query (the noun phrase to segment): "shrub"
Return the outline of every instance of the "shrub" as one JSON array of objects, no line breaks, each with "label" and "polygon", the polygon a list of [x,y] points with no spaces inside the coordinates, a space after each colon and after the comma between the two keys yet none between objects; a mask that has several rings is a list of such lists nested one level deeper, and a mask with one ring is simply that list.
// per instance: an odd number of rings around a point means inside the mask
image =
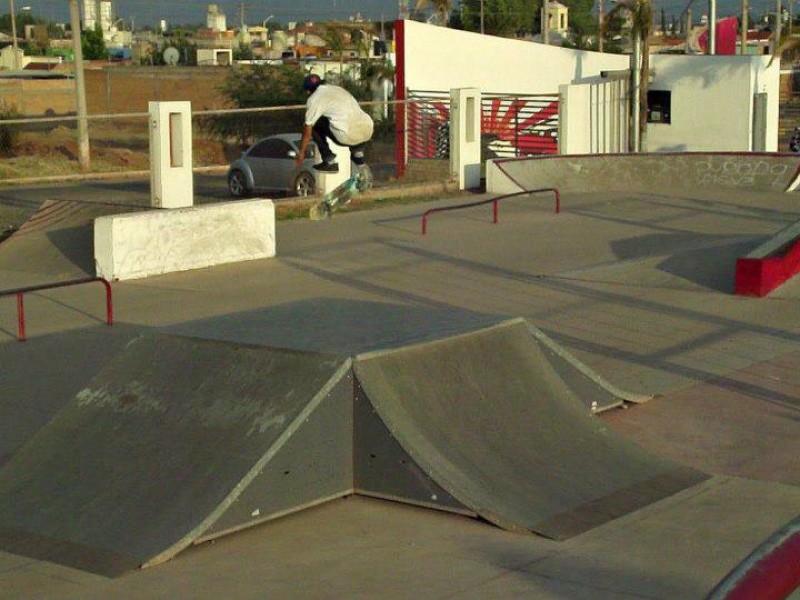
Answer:
[{"label": "shrub", "polygon": [[14,156],[16,152],[19,139],[19,129],[18,125],[12,124],[5,124],[1,121],[17,119],[21,116],[16,110],[3,104],[0,107],[0,155],[5,156]]}]

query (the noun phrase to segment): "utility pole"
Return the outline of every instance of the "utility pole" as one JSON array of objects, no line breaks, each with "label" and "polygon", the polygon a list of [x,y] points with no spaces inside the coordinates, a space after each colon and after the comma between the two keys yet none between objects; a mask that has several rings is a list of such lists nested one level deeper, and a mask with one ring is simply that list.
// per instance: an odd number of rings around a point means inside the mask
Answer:
[{"label": "utility pole", "polygon": [[542,40],[544,44],[549,45],[549,0],[543,0],[542,17]]},{"label": "utility pole", "polygon": [[685,39],[686,37],[686,49],[687,55],[689,52],[689,45],[692,32],[693,23],[692,18],[692,13],[690,7],[686,12],[686,25],[685,30],[686,34]]},{"label": "utility pole", "polygon": [[598,0],[598,51],[603,53],[604,49],[604,13],[603,0]]},{"label": "utility pole", "polygon": [[484,0],[480,0],[480,33],[484,35]]},{"label": "utility pole", "polygon": [[9,0],[10,8],[10,13],[12,29],[12,43],[14,55],[14,69],[18,70],[21,68],[19,63],[17,33],[15,11],[15,0]]},{"label": "utility pole", "polygon": [[741,21],[740,44],[740,54],[744,55],[747,54],[747,46],[749,23],[748,24],[749,16],[749,4],[748,0],[742,0],[742,14]]},{"label": "utility pole", "polygon": [[81,171],[86,172],[90,170],[90,160],[87,113],[84,74],[81,41],[81,27],[78,0],[69,0],[73,48],[76,91],[76,99],[78,119],[78,129],[79,163]]},{"label": "utility pole", "polygon": [[717,9],[716,0],[709,0],[709,55],[716,55],[716,31]]}]

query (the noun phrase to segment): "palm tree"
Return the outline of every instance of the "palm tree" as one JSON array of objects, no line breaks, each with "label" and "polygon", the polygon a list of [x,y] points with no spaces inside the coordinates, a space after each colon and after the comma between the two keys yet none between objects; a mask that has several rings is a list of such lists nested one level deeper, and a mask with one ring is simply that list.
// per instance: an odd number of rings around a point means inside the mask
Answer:
[{"label": "palm tree", "polygon": [[634,80],[638,79],[638,86],[633,86],[634,90],[638,87],[638,122],[633,124],[637,129],[639,144],[634,144],[632,150],[637,151],[647,148],[645,141],[647,120],[649,76],[649,63],[650,47],[649,40],[653,26],[651,0],[617,0],[616,4],[613,9],[606,13],[601,29],[601,36],[605,33],[606,24],[620,13],[626,13],[629,18],[630,27],[633,40],[634,57],[639,57],[639,71],[635,75]]},{"label": "palm tree", "polygon": [[439,24],[444,27],[448,26],[450,12],[452,9],[452,0],[417,0],[415,8],[416,11],[423,10],[429,6],[438,14]]}]

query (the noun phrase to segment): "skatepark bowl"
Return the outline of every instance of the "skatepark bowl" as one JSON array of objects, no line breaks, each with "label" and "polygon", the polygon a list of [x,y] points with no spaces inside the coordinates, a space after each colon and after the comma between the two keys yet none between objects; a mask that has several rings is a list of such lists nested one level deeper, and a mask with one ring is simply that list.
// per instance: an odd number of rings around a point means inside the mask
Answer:
[{"label": "skatepark bowl", "polygon": [[[336,215],[331,221],[281,221],[277,257],[113,283],[115,327],[107,328],[95,286],[65,284],[94,281],[91,236],[92,219],[118,210],[55,191],[0,248],[0,591],[14,597],[258,597],[681,598],[788,597],[798,584],[797,514],[800,510],[800,438],[798,282],[790,278],[764,298],[734,295],[734,263],[797,221],[797,158],[792,155],[707,155],[572,157],[497,161],[486,181],[497,188],[471,202],[452,198]],[[23,344],[16,344],[14,295],[23,288],[35,315]],[[488,227],[480,205],[504,200],[503,219]],[[436,235],[421,236],[417,219],[438,212]],[[555,212],[543,190],[557,193]]]}]

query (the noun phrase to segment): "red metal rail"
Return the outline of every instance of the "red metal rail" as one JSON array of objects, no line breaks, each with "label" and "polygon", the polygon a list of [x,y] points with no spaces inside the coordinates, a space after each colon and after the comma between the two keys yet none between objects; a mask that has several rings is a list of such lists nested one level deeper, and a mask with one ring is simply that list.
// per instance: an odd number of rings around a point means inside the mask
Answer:
[{"label": "red metal rail", "polygon": [[558,188],[540,188],[507,194],[494,198],[456,205],[435,208],[425,211],[422,215],[422,235],[427,234],[427,221],[428,215],[433,213],[472,207],[492,203],[493,205],[493,224],[498,223],[498,209],[499,201],[523,195],[544,192],[554,192],[555,198],[555,213],[560,213],[560,194]]},{"label": "red metal rail", "polygon": [[25,293],[89,283],[95,282],[99,282],[103,284],[106,290],[106,295],[107,325],[112,327],[113,321],[113,307],[111,287],[109,282],[102,278],[84,278],[54,283],[0,291],[0,297],[15,295],[17,299],[18,325],[18,341],[26,341],[25,323],[24,302],[23,297]]}]

